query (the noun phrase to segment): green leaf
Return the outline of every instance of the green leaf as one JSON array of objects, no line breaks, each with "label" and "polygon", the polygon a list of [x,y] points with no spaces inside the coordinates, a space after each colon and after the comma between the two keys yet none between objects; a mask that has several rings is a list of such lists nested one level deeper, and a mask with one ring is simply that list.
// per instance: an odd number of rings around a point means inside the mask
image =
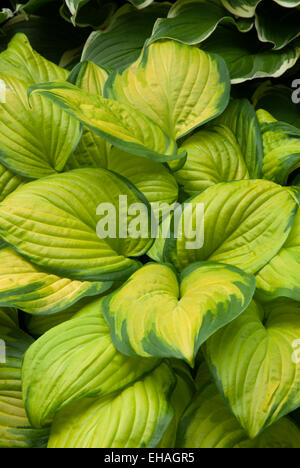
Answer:
[{"label": "green leaf", "polygon": [[[30,84],[4,75],[0,76],[6,87],[6,93],[5,103],[0,103],[0,161],[12,171],[29,178],[39,178],[62,170],[69,156],[79,141],[81,135],[78,123],[55,106],[38,96],[33,96],[30,107],[27,100],[27,89]],[[47,121],[47,125],[42,124]]]},{"label": "green leaf", "polygon": [[145,48],[138,61],[122,72],[117,71],[109,77],[105,87],[105,96],[113,98],[127,105],[131,105],[142,112],[159,125],[171,138],[178,139],[222,113],[228,103],[230,88],[228,72],[223,60],[219,57],[208,54],[194,47],[184,45],[174,41],[163,41],[152,44]]},{"label": "green leaf", "polygon": [[82,60],[91,61],[102,67],[106,67],[110,69],[124,69],[132,63],[137,60],[147,38],[151,36],[152,30],[154,23],[157,18],[165,17],[170,7],[169,3],[154,3],[145,9],[139,10],[133,7],[126,5],[119,9],[108,28],[103,31],[96,31],[91,34],[85,45],[82,56]]},{"label": "green leaf", "polygon": [[130,106],[111,99],[107,99],[86,92],[69,83],[59,82],[34,86],[29,89],[29,93],[43,96],[66,111],[73,117],[104,138],[110,143],[125,151],[162,162],[183,157],[184,154],[178,156],[176,142],[169,138],[159,126],[148,118],[141,112]]},{"label": "green leaf", "polygon": [[159,364],[158,360],[124,356],[118,352],[111,342],[109,328],[101,313],[101,305],[102,299],[98,299],[81,311],[80,317],[74,318],[51,329],[35,342],[26,353],[23,366],[23,395],[28,416],[33,426],[38,427],[44,426],[50,416],[69,404],[85,397],[103,397],[122,389],[139,379]]},{"label": "green leaf", "polygon": [[61,9],[62,16],[67,18],[71,20],[74,26],[83,26],[104,27],[110,19],[116,8],[116,4],[109,0],[99,1],[101,0],[65,0],[65,4],[66,6]]},{"label": "green leaf", "polygon": [[8,19],[12,17],[13,17],[13,13],[11,9],[7,8],[2,8],[0,11],[0,24],[4,22]]},{"label": "green leaf", "polygon": [[162,164],[145,158],[141,158],[121,151],[113,147],[109,154],[107,164],[108,169],[128,179],[147,199],[152,204],[157,203],[162,204],[166,203],[171,205],[173,202],[177,201],[178,195],[178,186],[174,177],[166,167]]},{"label": "green leaf", "polygon": [[[177,228],[171,238],[166,239],[164,249],[164,260],[173,263],[177,269],[181,270],[193,262],[206,260],[234,265],[249,273],[256,273],[277,254],[289,235],[298,205],[293,195],[288,190],[268,181],[258,180],[245,180],[228,183],[221,183],[211,187],[186,202],[182,214],[180,208],[175,213],[178,219]],[[204,204],[204,243],[202,248],[187,248],[187,242],[198,238],[199,234],[203,228],[202,219],[197,219],[197,204]],[[180,233],[181,226],[186,226],[186,233]]]},{"label": "green leaf", "polygon": [[157,446],[171,421],[173,416],[173,411],[169,401],[175,382],[173,371],[164,363],[141,380],[128,387],[118,394],[101,399],[84,399],[67,407],[56,415],[52,427],[48,448],[151,448]]},{"label": "green leaf", "polygon": [[25,35],[17,34],[10,43],[7,50],[0,54],[0,78],[5,87],[4,98],[0,104],[0,133],[1,137],[0,146],[0,161],[12,171],[29,178],[40,178],[63,169],[68,158],[77,145],[81,136],[79,124],[60,109],[38,96],[33,97],[30,106],[27,100],[27,90],[30,85],[37,82],[43,82],[66,78],[67,72],[54,64],[45,59],[32,49]]},{"label": "green leaf", "polygon": [[[82,167],[107,167],[107,159],[111,146],[104,138],[93,131],[84,126],[82,138],[78,146],[67,162],[66,169],[74,169]],[[89,93],[101,96],[103,95],[103,88],[108,76],[107,72],[91,62],[83,62],[76,72],[76,77],[72,82],[77,86]],[[69,81],[74,72],[68,78]]]},{"label": "green leaf", "polygon": [[[274,118],[280,121],[288,123],[299,128],[300,128],[300,110],[298,105],[291,100],[291,88],[283,85],[275,85],[270,81],[266,81],[258,87],[253,97],[253,101],[256,109],[264,109],[274,116]],[[298,86],[295,82],[295,87]]]},{"label": "green leaf", "polygon": [[250,30],[253,25],[253,21],[242,21],[236,20],[217,0],[178,0],[172,7],[169,12],[167,18],[159,18],[155,24],[152,36],[150,39],[151,42],[161,39],[171,38],[191,45],[200,43],[205,40],[215,31],[219,24],[233,24],[242,32]]},{"label": "green leaf", "polygon": [[59,63],[62,56],[67,50],[74,49],[82,46],[87,37],[87,31],[79,28],[75,28],[70,24],[63,20],[59,14],[47,14],[47,16],[29,15],[23,11],[13,17],[1,25],[0,50],[4,50],[16,33],[25,33],[33,48],[49,60]]},{"label": "green leaf", "polygon": [[264,154],[263,163],[263,177],[283,185],[287,183],[288,176],[296,169],[300,167],[300,130],[297,128],[283,122],[278,122],[267,112],[263,110],[259,110],[257,113],[261,128],[263,139]]},{"label": "green leaf", "polygon": [[138,355],[144,357],[172,357],[186,360],[192,367],[199,348],[212,334],[239,315],[248,305],[255,291],[255,279],[234,267],[211,263],[197,263],[184,270],[178,280],[173,270],[167,265],[150,263],[141,268],[122,287],[103,300],[103,312],[110,326],[112,340],[119,351],[127,355]]},{"label": "green leaf", "polygon": [[209,38],[201,45],[203,49],[209,53],[219,54],[225,61],[228,67],[232,83],[236,84],[257,78],[275,77],[276,78],[281,76],[289,69],[295,65],[299,57],[299,48],[295,45],[289,45],[281,50],[268,50],[262,49],[261,44],[254,33],[241,34],[237,31],[223,26],[220,26],[210,38]]},{"label": "green leaf", "polygon": [[216,123],[225,125],[231,129],[235,136],[240,146],[251,178],[260,178],[262,170],[263,148],[262,138],[259,123],[254,108],[247,99],[233,99],[223,114],[217,119]]},{"label": "green leaf", "polygon": [[25,333],[17,328],[13,321],[3,321],[3,311],[0,311],[0,336],[1,350],[6,352],[1,352],[0,369],[0,448],[41,448],[46,446],[48,435],[48,429],[39,430],[32,428],[27,418],[22,400],[21,385],[21,369],[23,356],[26,350],[34,340]]},{"label": "green leaf", "polygon": [[[0,224],[3,238],[31,262],[57,275],[85,281],[110,281],[127,277],[140,266],[138,261],[128,258],[144,254],[151,245],[152,240],[148,238],[132,238],[129,233],[127,237],[119,237],[119,209],[120,195],[127,196],[128,207],[134,203],[142,203],[148,209],[147,200],[127,181],[106,169],[80,169],[38,180],[25,185],[6,198],[0,206]],[[101,233],[97,235],[98,222],[97,207],[103,203],[111,204],[108,214],[110,214],[108,230],[116,228],[115,239],[111,235],[105,238]],[[134,215],[128,215],[129,228]],[[114,210],[116,214],[116,225],[114,221]]]},{"label": "green leaf", "polygon": [[205,364],[200,367],[197,377],[201,384],[200,389],[189,406],[186,410],[180,422],[177,440],[177,447],[186,448],[295,448],[299,448],[300,444],[300,432],[296,425],[287,418],[283,418],[274,424],[253,440],[249,439],[246,432],[242,428],[231,412],[217,388],[213,382]]},{"label": "green leaf", "polygon": [[261,0],[221,0],[224,6],[233,14],[241,17],[248,18],[254,16],[257,5],[259,4]]},{"label": "green leaf", "polygon": [[195,195],[202,190],[207,188],[220,182],[246,179],[250,178],[241,149],[234,135],[230,129],[223,125],[213,125],[196,133],[185,141],[180,149],[187,151],[187,158],[183,168],[174,173],[179,185],[183,186],[184,192],[190,196]]},{"label": "green leaf", "polygon": [[251,438],[256,437],[265,428],[300,406],[300,363],[297,353],[297,349],[300,333],[300,325],[299,318],[300,308],[299,303],[283,300],[261,306],[253,302],[247,310],[237,319],[214,335],[205,345],[205,353],[216,380],[231,409],[240,423],[245,429]]},{"label": "green leaf", "polygon": [[170,364],[174,370],[177,382],[171,397],[171,403],[174,410],[174,415],[172,420],[160,443],[157,447],[162,448],[174,448],[175,446],[178,424],[182,414],[190,402],[195,391],[195,385],[188,367],[183,361],[177,360],[171,360]]},{"label": "green leaf", "polygon": [[55,64],[47,60],[35,51],[32,48],[25,34],[17,33],[13,38],[8,45],[8,49],[0,54],[0,74],[15,78],[31,84],[51,81],[64,80],[67,78],[68,72]]},{"label": "green leaf", "polygon": [[257,298],[262,302],[273,300],[281,296],[288,297],[295,300],[300,301],[300,287],[299,283],[300,273],[300,212],[299,208],[296,217],[294,221],[292,229],[286,242],[278,254],[257,274]]},{"label": "green leaf", "polygon": [[85,282],[73,280],[49,274],[35,266],[26,260],[9,247],[0,250],[0,305],[15,307],[31,314],[51,314],[63,311],[84,297],[102,294],[112,286],[113,282]]},{"label": "green leaf", "polygon": [[20,176],[14,173],[1,164],[0,165],[0,202],[2,201],[11,193],[26,182],[27,180]]},{"label": "green leaf", "polygon": [[295,39],[300,35],[299,27],[300,19],[300,11],[297,9],[291,9],[287,10],[275,4],[271,7],[264,1],[259,7],[256,12],[255,24],[259,39],[263,42],[270,42],[274,44],[274,49],[281,49]]}]

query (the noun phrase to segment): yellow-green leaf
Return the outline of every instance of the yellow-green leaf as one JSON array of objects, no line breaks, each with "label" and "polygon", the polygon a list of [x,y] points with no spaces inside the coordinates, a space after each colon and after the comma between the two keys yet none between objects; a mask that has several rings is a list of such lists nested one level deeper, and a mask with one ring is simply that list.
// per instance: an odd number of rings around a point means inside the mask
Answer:
[{"label": "yellow-green leaf", "polygon": [[234,267],[211,263],[197,263],[184,270],[178,279],[173,269],[166,265],[150,263],[146,265],[132,275],[130,279],[119,289],[104,299],[103,310],[111,329],[112,341],[120,352],[130,355],[165,357],[172,357],[184,359],[192,365],[200,346],[214,333],[220,328],[243,312],[251,300],[255,289],[255,280],[253,276],[249,275]]},{"label": "yellow-green leaf", "polygon": [[52,427],[48,448],[152,448],[158,445],[170,423],[173,416],[173,410],[169,401],[175,384],[175,379],[172,371],[164,362],[154,371],[121,392],[102,399],[84,399],[67,407],[56,415]]},{"label": "yellow-green leaf", "polygon": [[159,125],[171,138],[178,139],[196,128],[221,114],[227,105],[229,100],[230,84],[229,74],[223,59],[215,55],[210,55],[194,47],[184,45],[175,41],[162,41],[150,45],[144,49],[139,59],[127,69],[121,72],[117,71],[110,76],[105,87],[105,95],[138,109]]},{"label": "yellow-green leaf", "polygon": [[242,426],[253,439],[265,428],[300,406],[300,366],[299,351],[300,322],[299,320],[300,306],[299,302],[293,302],[285,299],[261,306],[253,302],[243,314],[230,324],[218,332],[206,342],[204,349],[215,378],[231,409]]}]

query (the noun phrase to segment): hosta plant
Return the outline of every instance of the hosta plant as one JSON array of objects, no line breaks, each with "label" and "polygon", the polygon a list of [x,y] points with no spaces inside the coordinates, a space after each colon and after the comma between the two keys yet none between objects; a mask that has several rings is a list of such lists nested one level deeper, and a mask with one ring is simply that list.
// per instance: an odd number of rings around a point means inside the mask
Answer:
[{"label": "hosta plant", "polygon": [[[238,448],[300,448],[300,429],[291,417],[300,404],[299,311],[300,246],[299,185],[296,172],[300,165],[300,136],[298,127],[275,118],[267,109],[256,109],[247,99],[230,98],[230,73],[222,56],[179,41],[158,38],[148,41],[135,61],[113,71],[88,60],[80,62],[70,73],[34,52],[26,36],[18,33],[0,56],[0,76],[3,93],[0,105],[0,224],[1,232],[0,271],[0,447],[99,448]],[[228,22],[244,30],[246,23],[236,18]],[[199,218],[199,205],[205,214]],[[152,232],[153,219],[157,229]]]}]

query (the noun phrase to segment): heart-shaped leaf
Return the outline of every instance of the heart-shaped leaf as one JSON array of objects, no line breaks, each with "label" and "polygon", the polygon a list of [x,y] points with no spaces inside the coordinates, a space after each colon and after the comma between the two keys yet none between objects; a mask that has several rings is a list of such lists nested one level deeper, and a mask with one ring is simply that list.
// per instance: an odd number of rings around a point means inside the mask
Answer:
[{"label": "heart-shaped leaf", "polygon": [[125,354],[130,355],[165,357],[172,357],[184,359],[192,365],[199,348],[212,334],[239,315],[248,305],[253,295],[255,288],[255,281],[253,277],[234,267],[211,263],[196,263],[183,271],[179,282],[174,272],[169,266],[160,264],[147,264],[137,272],[119,289],[104,299],[103,308],[106,319],[110,325],[112,340],[119,351]]},{"label": "heart-shaped leaf", "polygon": [[68,406],[56,415],[52,427],[48,448],[152,448],[158,445],[170,423],[173,416],[173,410],[169,401],[176,381],[173,373],[167,364],[163,363],[151,373],[118,394],[114,394],[102,399],[95,399],[87,398]]},{"label": "heart-shaped leaf", "polygon": [[255,437],[265,428],[300,406],[300,362],[297,351],[300,333],[300,323],[299,319],[300,307],[299,303],[282,300],[261,306],[253,302],[249,307],[240,317],[218,332],[208,340],[204,347],[206,356],[220,388],[237,419],[247,432],[251,438]]},{"label": "heart-shaped leaf", "polygon": [[178,139],[222,113],[228,104],[230,88],[230,82],[227,68],[223,60],[219,57],[205,53],[197,48],[181,44],[174,41],[163,41],[152,44],[145,48],[138,61],[122,72],[117,71],[110,76],[105,86],[105,96],[112,98],[138,109],[159,125],[170,138]]}]

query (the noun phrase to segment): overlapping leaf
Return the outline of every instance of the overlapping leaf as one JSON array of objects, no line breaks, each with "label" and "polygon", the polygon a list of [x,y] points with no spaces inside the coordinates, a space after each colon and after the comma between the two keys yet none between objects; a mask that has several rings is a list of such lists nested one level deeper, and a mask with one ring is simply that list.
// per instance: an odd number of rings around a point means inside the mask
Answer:
[{"label": "overlapping leaf", "polygon": [[169,401],[176,381],[170,368],[164,362],[159,367],[139,381],[128,387],[120,393],[112,395],[102,399],[84,399],[67,407],[56,415],[52,427],[48,448],[149,448],[156,447],[161,440],[173,417],[173,410]]},{"label": "overlapping leaf", "polygon": [[110,143],[125,151],[141,156],[147,157],[159,161],[166,161],[175,159],[185,156],[177,154],[177,149],[175,141],[167,136],[165,132],[153,121],[146,117],[146,115],[133,107],[111,99],[106,99],[100,96],[88,93],[69,83],[59,82],[34,86],[29,89],[31,93],[38,94],[46,98],[69,113],[70,115],[104,138]]},{"label": "overlapping leaf", "polygon": [[300,406],[300,364],[295,346],[299,340],[300,327],[299,316],[299,303],[284,300],[271,303],[263,307],[253,302],[247,310],[237,319],[210,338],[205,345],[205,352],[218,384],[233,412],[240,423],[246,430],[250,437],[254,438],[265,428]]},{"label": "overlapping leaf", "polygon": [[261,178],[263,154],[263,146],[261,133],[259,123],[254,108],[247,99],[233,99],[225,111],[216,121],[217,123],[225,125],[231,129],[235,136],[239,144],[249,172],[250,178]]},{"label": "overlapping leaf", "polygon": [[300,130],[297,128],[283,122],[276,121],[268,112],[261,110],[257,112],[261,127],[263,138],[264,151],[263,166],[263,177],[281,184],[286,184],[289,174],[300,167]]},{"label": "overlapping leaf", "polygon": [[145,360],[135,357],[127,357],[119,353],[111,342],[109,329],[101,313],[101,299],[87,306],[79,316],[53,328],[36,341],[30,348],[25,356],[23,368],[23,394],[27,412],[31,423],[36,427],[43,426],[50,416],[68,404],[85,397],[102,397],[121,389],[139,379],[159,364],[158,360],[152,359]]},{"label": "overlapping leaf", "polygon": [[246,179],[250,178],[248,170],[240,147],[234,135],[230,129],[223,125],[212,125],[212,126],[198,132],[184,142],[180,149],[187,151],[187,158],[185,164],[179,171],[175,172],[175,176],[179,184],[183,186],[184,192],[190,196],[195,195],[202,190],[207,188],[220,182]]},{"label": "overlapping leaf", "polygon": [[[187,202],[182,212],[178,211],[178,226],[173,236],[165,241],[164,250],[164,260],[171,262],[180,270],[193,262],[207,260],[234,265],[249,273],[256,273],[276,255],[286,240],[292,227],[298,205],[294,197],[288,190],[268,181],[258,180],[245,180],[228,183],[220,183],[207,189]],[[186,243],[195,239],[203,227],[202,216],[197,222],[197,207],[199,203],[204,204],[204,244],[202,248],[187,248]],[[182,227],[186,226],[185,233]],[[195,230],[196,222],[198,226]]]},{"label": "overlapping leaf", "polygon": [[46,100],[38,96],[33,96],[30,107],[27,98],[27,90],[30,85],[36,82],[44,82],[55,79],[65,79],[67,72],[54,64],[49,62],[33,51],[26,37],[21,34],[14,37],[10,43],[8,49],[0,54],[0,77],[5,87],[5,97],[0,106],[0,132],[1,136],[0,147],[0,161],[12,171],[30,178],[39,178],[63,169],[68,158],[78,143],[81,135],[79,124],[64,112]]},{"label": "overlapping leaf", "polygon": [[110,76],[105,87],[105,95],[138,109],[154,121],[171,137],[177,139],[185,135],[194,129],[221,114],[228,103],[230,89],[228,71],[222,59],[208,54],[196,48],[182,45],[175,41],[163,41],[152,44],[145,48],[138,61],[122,72],[116,72]]},{"label": "overlapping leaf", "polygon": [[18,328],[12,319],[1,310],[0,315],[0,334],[1,350],[4,349],[4,356],[1,352],[0,369],[0,448],[43,448],[47,443],[48,433],[48,429],[39,430],[32,427],[28,421],[25,411],[22,399],[21,386],[21,369],[23,356],[26,350],[34,340]]},{"label": "overlapping leaf", "polygon": [[253,277],[234,267],[211,263],[196,263],[183,271],[179,280],[173,270],[169,266],[160,264],[147,264],[134,274],[121,288],[104,299],[103,306],[104,315],[110,325],[112,340],[116,347],[123,353],[129,355],[183,358],[193,366],[195,357],[202,343],[217,330],[238,316],[248,305],[253,295],[255,288],[255,281]]},{"label": "overlapping leaf", "polygon": [[[141,203],[148,206],[145,198],[124,179],[105,169],[80,169],[49,177],[25,185],[5,199],[0,206],[0,223],[3,238],[30,261],[58,275],[86,281],[110,281],[128,276],[140,266],[136,260],[128,258],[138,256],[146,252],[153,241],[149,238],[119,237],[119,195],[127,196],[128,207],[134,203]],[[96,230],[100,221],[106,225],[106,221],[96,215],[96,210],[101,203],[108,203],[110,208],[107,215],[114,231],[105,239],[103,233],[98,236]],[[128,215],[128,226],[133,219],[135,215]]]},{"label": "overlapping leaf", "polygon": [[105,282],[97,282],[77,281],[51,274],[41,270],[26,260],[8,246],[0,250],[0,305],[7,306],[16,307],[31,314],[51,314],[59,312],[69,307],[84,297],[99,295],[109,289],[113,283],[109,281]]},{"label": "overlapping leaf", "polygon": [[297,215],[293,224],[293,227],[287,240],[279,252],[257,275],[257,296],[260,301],[270,301],[282,296],[291,298],[300,302],[300,287],[299,283],[300,273],[300,211],[298,210]]},{"label": "overlapping leaf", "polygon": [[300,432],[296,425],[287,418],[283,418],[267,429],[256,438],[251,440],[230,411],[222,396],[213,382],[204,363],[200,369],[197,377],[200,386],[199,390],[189,406],[186,410],[180,422],[177,440],[177,447],[188,448],[298,448],[300,444]]}]

